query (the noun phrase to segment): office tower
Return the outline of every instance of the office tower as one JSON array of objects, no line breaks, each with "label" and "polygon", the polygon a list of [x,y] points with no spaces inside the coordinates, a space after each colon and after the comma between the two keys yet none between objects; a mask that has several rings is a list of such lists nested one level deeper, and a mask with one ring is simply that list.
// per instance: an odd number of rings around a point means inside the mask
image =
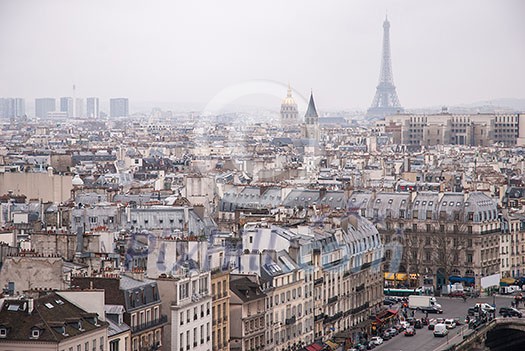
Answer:
[{"label": "office tower", "polygon": [[382,117],[395,114],[404,110],[399,101],[393,79],[390,49],[389,29],[390,25],[388,19],[385,19],[383,26],[383,42],[381,68],[379,82],[376,88],[376,92],[371,106],[367,112],[367,117]]},{"label": "office tower", "polygon": [[71,97],[61,97],[60,100],[60,111],[62,112],[66,112],[68,117],[72,117],[74,114],[73,98]]},{"label": "office tower", "polygon": [[21,98],[14,98],[14,116],[12,117],[20,117],[25,116],[26,112],[25,111],[25,99]]},{"label": "office tower", "polygon": [[129,100],[126,98],[112,98],[114,99],[110,99],[110,116],[113,117],[125,117],[129,115]]},{"label": "office tower", "polygon": [[84,117],[84,100],[81,98],[76,98],[75,101],[75,117]]},{"label": "office tower", "polygon": [[48,113],[56,110],[56,100],[53,98],[39,98],[35,99],[35,116],[38,117],[42,118],[46,118]]},{"label": "office tower", "polygon": [[88,118],[98,118],[100,117],[100,113],[99,98],[95,97],[91,97],[87,98],[87,114],[86,114]]}]

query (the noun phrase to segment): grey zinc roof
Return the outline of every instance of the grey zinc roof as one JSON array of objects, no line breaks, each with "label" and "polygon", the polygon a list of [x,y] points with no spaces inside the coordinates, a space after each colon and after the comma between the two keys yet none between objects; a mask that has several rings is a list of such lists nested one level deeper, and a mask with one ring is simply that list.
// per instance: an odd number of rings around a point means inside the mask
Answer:
[{"label": "grey zinc roof", "polygon": [[426,219],[426,215],[427,211],[431,211],[432,215],[432,218],[436,218],[437,213],[436,211],[438,207],[439,203],[439,193],[435,192],[419,192],[416,196],[412,204],[412,212],[414,216],[414,211],[418,210],[417,218],[422,220]]},{"label": "grey zinc roof", "polygon": [[319,191],[315,190],[301,189],[295,189],[290,192],[288,196],[284,199],[283,204],[286,207],[310,206],[318,202],[319,198]]}]

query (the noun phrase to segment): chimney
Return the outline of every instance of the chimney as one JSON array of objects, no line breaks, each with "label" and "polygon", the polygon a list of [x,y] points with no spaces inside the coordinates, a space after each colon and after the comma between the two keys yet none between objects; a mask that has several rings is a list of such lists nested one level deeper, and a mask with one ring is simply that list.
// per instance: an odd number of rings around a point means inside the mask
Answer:
[{"label": "chimney", "polygon": [[29,298],[28,301],[28,314],[31,315],[34,308],[34,300],[33,298]]},{"label": "chimney", "polygon": [[322,187],[319,191],[319,200],[321,200],[326,196],[327,192],[327,191],[326,187]]}]

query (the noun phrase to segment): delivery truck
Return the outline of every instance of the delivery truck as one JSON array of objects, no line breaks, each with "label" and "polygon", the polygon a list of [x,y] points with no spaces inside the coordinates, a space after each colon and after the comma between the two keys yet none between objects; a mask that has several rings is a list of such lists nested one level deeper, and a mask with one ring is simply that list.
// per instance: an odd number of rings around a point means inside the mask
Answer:
[{"label": "delivery truck", "polygon": [[440,313],[441,309],[441,305],[437,303],[436,298],[432,296],[428,296],[410,295],[408,301],[408,307],[411,309],[416,309],[424,311],[430,311],[435,310],[436,313]]}]

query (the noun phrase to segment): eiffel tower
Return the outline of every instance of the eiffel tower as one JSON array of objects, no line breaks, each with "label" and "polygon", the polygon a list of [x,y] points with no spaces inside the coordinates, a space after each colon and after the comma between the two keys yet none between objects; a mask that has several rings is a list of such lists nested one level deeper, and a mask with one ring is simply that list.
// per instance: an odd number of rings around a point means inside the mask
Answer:
[{"label": "eiffel tower", "polygon": [[390,23],[386,17],[383,26],[383,43],[381,69],[379,81],[371,107],[367,110],[367,117],[383,117],[387,115],[392,115],[398,113],[404,112],[403,106],[401,107],[393,80],[390,50],[390,42],[389,35]]}]

